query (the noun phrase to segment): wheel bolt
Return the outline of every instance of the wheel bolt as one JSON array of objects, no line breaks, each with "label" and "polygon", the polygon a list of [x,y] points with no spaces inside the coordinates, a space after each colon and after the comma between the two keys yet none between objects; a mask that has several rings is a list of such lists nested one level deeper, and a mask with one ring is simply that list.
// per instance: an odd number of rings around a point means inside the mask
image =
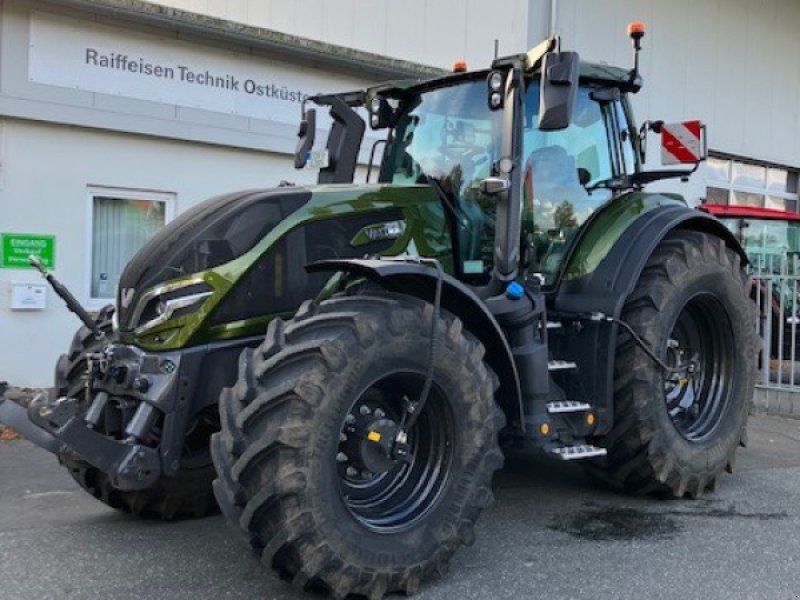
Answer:
[{"label": "wheel bolt", "polygon": [[360,414],[365,416],[370,414],[371,412],[370,408],[366,405],[362,405],[359,410]]},{"label": "wheel bolt", "polygon": [[348,414],[345,419],[345,422],[348,424],[353,424],[356,420],[355,416],[351,414]]},{"label": "wheel bolt", "polygon": [[343,432],[339,435],[340,442],[344,442],[348,439],[346,434]]},{"label": "wheel bolt", "polygon": [[376,417],[380,419],[381,419],[385,417],[385,413],[382,409],[378,408],[374,411],[375,418]]},{"label": "wheel bolt", "polygon": [[336,457],[337,462],[342,463],[348,462],[348,458],[346,454],[342,452],[339,452]]},{"label": "wheel bolt", "polygon": [[351,466],[346,468],[346,473],[348,477],[356,477],[359,473],[357,469]]},{"label": "wheel bolt", "polygon": [[364,471],[361,471],[361,477],[365,479],[371,478],[373,475],[370,471],[366,470],[362,470]]}]

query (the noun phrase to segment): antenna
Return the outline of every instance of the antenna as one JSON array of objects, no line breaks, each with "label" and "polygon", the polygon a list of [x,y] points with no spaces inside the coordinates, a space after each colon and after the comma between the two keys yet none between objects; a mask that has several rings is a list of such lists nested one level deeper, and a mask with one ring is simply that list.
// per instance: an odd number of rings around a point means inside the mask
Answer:
[{"label": "antenna", "polygon": [[497,59],[499,55],[499,39],[495,39],[494,42],[494,59]]}]

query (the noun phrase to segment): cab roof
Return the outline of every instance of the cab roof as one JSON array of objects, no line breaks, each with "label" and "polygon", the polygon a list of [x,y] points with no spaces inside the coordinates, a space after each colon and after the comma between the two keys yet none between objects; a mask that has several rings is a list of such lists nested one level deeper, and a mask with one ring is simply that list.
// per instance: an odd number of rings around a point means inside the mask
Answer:
[{"label": "cab roof", "polygon": [[[624,91],[638,91],[641,86],[641,78],[632,81],[630,71],[619,67],[594,63],[580,62],[580,80],[611,84],[619,87]],[[490,68],[479,70],[460,72],[446,73],[439,77],[423,79],[412,79],[390,80],[367,89],[368,96],[380,93],[391,95],[401,93],[419,87],[426,87],[432,84],[448,80],[457,81],[463,79],[471,79],[480,74],[489,74]],[[509,61],[515,57],[508,57]]]}]

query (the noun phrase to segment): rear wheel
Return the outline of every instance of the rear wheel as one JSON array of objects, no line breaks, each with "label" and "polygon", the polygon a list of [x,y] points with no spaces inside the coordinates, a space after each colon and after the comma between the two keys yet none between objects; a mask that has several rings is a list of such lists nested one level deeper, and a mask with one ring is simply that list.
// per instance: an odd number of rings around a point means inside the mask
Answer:
[{"label": "rear wheel", "polygon": [[[113,508],[142,517],[169,520],[176,518],[202,517],[218,510],[211,489],[214,472],[208,445],[211,434],[219,429],[216,406],[199,413],[192,421],[186,434],[179,472],[173,477],[161,476],[152,487],[144,490],[124,491],[115,488],[109,476],[90,464],[67,453],[58,458],[80,486],[94,497]],[[87,355],[101,350],[105,340],[99,340],[85,325],[76,332],[69,351],[60,357],[56,369],[56,387],[58,395],[78,398],[83,410],[88,409],[88,401],[85,397],[85,379]],[[113,306],[105,306],[98,314],[97,321],[101,330],[108,334],[112,331]]]},{"label": "rear wheel", "polygon": [[621,329],[616,353],[614,427],[599,443],[609,449],[605,461],[586,464],[587,469],[615,486],[636,493],[653,492],[675,497],[700,496],[704,491],[716,488],[723,470],[733,471],[736,449],[743,440],[754,386],[757,349],[755,307],[748,297],[738,255],[717,238],[697,232],[677,231],[666,237],[649,260],[635,288],[624,306],[622,317],[671,369],[667,372],[646,355],[629,334]]},{"label": "rear wheel", "polygon": [[212,438],[212,452],[219,476],[213,487],[225,515],[241,528],[267,565],[300,587],[331,591],[338,599],[354,593],[376,599],[394,591],[414,592],[422,580],[444,572],[456,547],[473,542],[473,523],[491,500],[491,476],[504,462],[496,440],[505,418],[493,400],[497,380],[483,360],[484,347],[452,316],[444,313],[437,324],[439,344],[430,395],[405,439],[406,458],[401,456],[395,443],[409,400],[417,401],[424,385],[430,354],[433,308],[425,302],[403,295],[340,296],[316,305],[307,302],[290,322],[272,321],[262,347],[243,351],[237,385],[223,392],[220,407],[223,431]]}]

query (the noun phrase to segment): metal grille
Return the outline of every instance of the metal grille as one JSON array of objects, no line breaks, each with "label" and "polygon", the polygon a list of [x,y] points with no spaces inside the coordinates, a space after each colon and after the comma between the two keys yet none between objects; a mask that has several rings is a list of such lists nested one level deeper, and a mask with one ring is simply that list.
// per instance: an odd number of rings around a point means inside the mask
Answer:
[{"label": "metal grille", "polygon": [[800,257],[794,254],[779,254],[750,252],[752,274],[750,286],[750,297],[756,304],[758,311],[758,332],[762,343],[759,359],[759,373],[758,386],[765,389],[784,391],[800,392],[800,371],[797,367],[800,359],[800,333],[797,328],[800,321],[798,298],[800,290]]}]

